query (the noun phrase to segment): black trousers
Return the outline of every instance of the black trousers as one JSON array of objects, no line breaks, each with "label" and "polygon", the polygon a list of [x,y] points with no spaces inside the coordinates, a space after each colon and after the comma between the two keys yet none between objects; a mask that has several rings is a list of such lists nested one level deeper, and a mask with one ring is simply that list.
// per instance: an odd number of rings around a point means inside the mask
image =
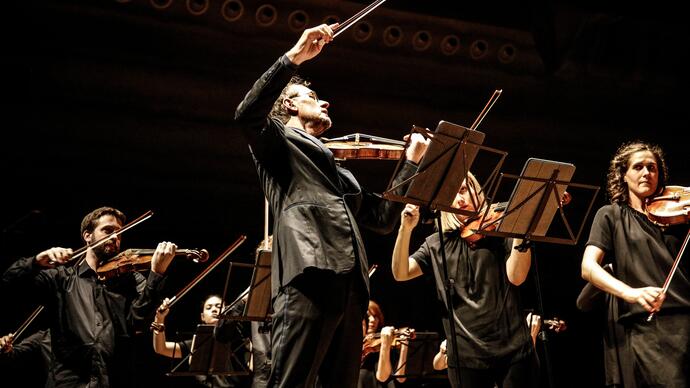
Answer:
[{"label": "black trousers", "polygon": [[272,362],[270,386],[290,388],[305,387],[356,387],[358,376],[363,334],[362,329],[363,309],[364,301],[368,298],[358,271],[337,275],[330,271],[318,270],[310,270],[298,276],[288,285],[282,288],[273,303]]}]

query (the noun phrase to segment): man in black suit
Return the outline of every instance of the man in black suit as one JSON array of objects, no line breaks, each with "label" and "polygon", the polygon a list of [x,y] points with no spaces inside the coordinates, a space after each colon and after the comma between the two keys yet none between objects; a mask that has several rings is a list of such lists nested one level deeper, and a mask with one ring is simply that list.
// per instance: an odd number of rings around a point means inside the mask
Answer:
[{"label": "man in black suit", "polygon": [[[273,316],[271,386],[290,387],[316,386],[317,382],[325,387],[355,387],[357,382],[362,339],[361,322],[368,304],[368,264],[358,224],[381,233],[391,232],[397,222],[402,206],[363,191],[351,173],[336,164],[332,153],[317,137],[331,126],[327,102],[319,99],[313,90],[293,78],[299,65],[315,57],[333,38],[334,25],[324,24],[304,31],[295,46],[277,60],[256,82],[237,109],[235,118],[248,141],[260,180],[274,216],[272,276]],[[414,134],[406,151],[406,161],[393,184],[400,182],[414,173],[428,143],[420,134]],[[404,194],[405,184],[395,194]]]}]

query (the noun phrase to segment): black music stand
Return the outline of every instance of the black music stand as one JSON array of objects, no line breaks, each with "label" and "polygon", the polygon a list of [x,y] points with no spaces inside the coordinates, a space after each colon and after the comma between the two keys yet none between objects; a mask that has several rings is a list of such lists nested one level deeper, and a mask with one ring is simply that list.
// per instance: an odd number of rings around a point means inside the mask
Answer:
[{"label": "black music stand", "polygon": [[438,351],[441,340],[438,333],[434,332],[416,332],[415,337],[408,340],[408,350],[407,361],[405,364],[405,374],[397,374],[399,368],[392,371],[391,378],[396,378],[401,377],[422,379],[435,378],[446,379],[446,373],[433,369],[433,361],[435,356]]},{"label": "black music stand", "polygon": [[[529,158],[526,163],[520,175],[501,174],[490,198],[494,198],[501,185],[503,177],[517,180],[503,215],[490,222],[484,223],[488,208],[481,217],[480,226],[476,233],[492,236],[519,238],[523,239],[523,244],[515,249],[526,249],[532,242],[545,242],[575,245],[584,227],[584,222],[591,210],[599,190],[598,186],[579,184],[570,182],[575,170],[575,166],[569,163],[533,158]],[[577,233],[575,235],[563,209],[566,187],[574,187],[594,191]],[[543,300],[539,277],[538,261],[536,254],[532,250],[532,257],[539,314],[544,316]],[[549,227],[557,211],[560,215],[564,226],[568,233],[568,237],[558,237],[548,236]],[[542,341],[548,381],[550,387],[554,386],[550,362],[546,332],[542,331],[539,337]],[[487,230],[493,226],[496,230]]]},{"label": "black music stand", "polygon": [[[467,176],[471,166],[480,150],[484,150],[501,155],[498,163],[481,188],[482,192],[494,181],[507,153],[482,145],[484,133],[441,120],[432,136],[427,129],[414,126],[410,134],[417,132],[430,139],[430,143],[415,175],[394,186],[393,181],[402,165],[404,156],[400,159],[383,197],[398,202],[409,203],[428,208],[433,212],[436,219],[440,242],[440,250],[442,259],[446,305],[450,331],[449,346],[451,350],[448,361],[448,367],[458,369],[457,357],[458,351],[452,304],[454,290],[453,286],[454,280],[449,278],[445,253],[440,211],[446,211],[475,217],[479,213],[456,209],[451,206],[460,187]],[[392,193],[396,188],[411,181],[410,185],[405,195],[401,196]],[[474,208],[479,209],[483,204],[476,203]]]},{"label": "black music stand", "polygon": [[[224,343],[214,339],[214,331],[215,325],[199,324],[193,337],[191,347],[188,354],[165,375],[172,376],[211,376],[215,375],[228,376],[243,376],[251,373],[246,362],[237,356],[238,352],[247,346],[246,339]],[[187,370],[180,370],[184,364],[188,365]]]},{"label": "black music stand", "polygon": [[[270,249],[261,248],[257,250],[255,261],[254,265],[242,263],[231,263],[228,272],[225,288],[227,290],[233,266],[253,269],[250,286],[244,291],[230,304],[224,308],[220,315],[222,319],[241,321],[257,321],[264,322],[270,320],[271,296],[271,261],[272,253]],[[238,308],[244,302],[241,313],[237,314]]]}]

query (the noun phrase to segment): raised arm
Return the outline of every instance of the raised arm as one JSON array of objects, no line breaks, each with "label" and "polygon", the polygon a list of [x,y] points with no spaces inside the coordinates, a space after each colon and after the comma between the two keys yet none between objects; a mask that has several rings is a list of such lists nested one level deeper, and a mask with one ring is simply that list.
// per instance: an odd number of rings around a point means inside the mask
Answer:
[{"label": "raised arm", "polygon": [[392,256],[391,268],[395,280],[400,281],[410,280],[423,274],[421,269],[416,261],[409,256],[410,251],[409,246],[412,231],[416,226],[419,220],[419,207],[415,205],[407,204],[402,212],[401,219],[401,224],[397,236]]},{"label": "raised arm", "polygon": [[506,271],[508,279],[513,285],[519,286],[525,281],[529,272],[531,264],[531,248],[528,248],[524,253],[515,248],[522,244],[522,239],[513,239],[510,256],[506,262]]},{"label": "raised arm", "polygon": [[155,321],[151,324],[153,331],[153,348],[156,353],[171,358],[181,358],[181,348],[179,344],[175,342],[166,341],[165,328],[165,320],[169,310],[170,298],[165,298],[162,304],[156,311]]}]

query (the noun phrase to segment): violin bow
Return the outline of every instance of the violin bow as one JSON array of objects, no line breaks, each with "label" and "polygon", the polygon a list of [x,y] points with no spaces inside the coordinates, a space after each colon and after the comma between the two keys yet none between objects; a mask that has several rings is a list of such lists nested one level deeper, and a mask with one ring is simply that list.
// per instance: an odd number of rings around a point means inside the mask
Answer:
[{"label": "violin bow", "polygon": [[[150,218],[154,213],[150,210],[145,213],[136,219],[127,224],[121,229],[113,233],[98,240],[92,244],[88,244],[82,247],[75,251],[69,261],[72,262],[76,259],[82,256],[86,253],[89,248],[93,248],[97,247],[101,245],[107,241],[116,237],[144,221]],[[84,259],[80,260],[78,265],[81,265]]]},{"label": "violin bow", "polygon": [[204,277],[214,269],[221,263],[243,243],[246,239],[246,235],[242,235],[232,244],[217,258],[194,279],[178,293],[170,299],[168,306],[170,308],[180,299],[192,288],[198,284]]},{"label": "violin bow", "polygon": [[502,93],[502,89],[496,89],[493,93],[489,100],[474,122],[469,129],[475,130],[481,123],[490,110],[498,99]]},{"label": "violin bow", "polygon": [[338,26],[334,33],[333,38],[337,37],[341,33],[353,25],[358,21],[378,7],[387,0],[377,0],[366,7],[348,19]]},{"label": "violin bow", "polygon": [[[666,279],[662,288],[662,293],[667,293],[671,281],[679,265],[681,259],[690,239],[690,229],[684,241],[680,250],[679,251],[671,269]],[[655,314],[654,311],[648,315],[647,322],[650,322],[653,318]]]},{"label": "violin bow", "polygon": [[[19,327],[12,335],[12,343],[17,340],[41,312],[43,311],[44,307],[43,305],[39,305],[23,323]],[[6,350],[4,349],[0,349],[0,354]]]}]

